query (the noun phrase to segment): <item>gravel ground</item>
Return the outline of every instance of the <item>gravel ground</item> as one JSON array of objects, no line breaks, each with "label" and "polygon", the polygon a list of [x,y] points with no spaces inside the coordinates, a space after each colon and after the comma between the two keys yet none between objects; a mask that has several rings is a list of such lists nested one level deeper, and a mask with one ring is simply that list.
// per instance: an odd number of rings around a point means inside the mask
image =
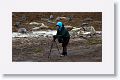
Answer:
[{"label": "gravel ground", "polygon": [[[59,54],[55,44],[54,45],[54,46],[51,53],[50,58],[48,58],[49,50],[50,52],[50,47],[52,40],[51,38],[13,38],[12,47],[12,61],[15,62],[101,62],[102,60],[102,44],[101,37],[94,37],[96,38],[92,37],[94,38],[83,39],[85,38],[78,38],[70,39],[70,41],[68,47],[68,56],[62,57],[60,57],[60,54]],[[59,47],[60,51],[61,54],[62,50],[61,44],[56,41]]]}]

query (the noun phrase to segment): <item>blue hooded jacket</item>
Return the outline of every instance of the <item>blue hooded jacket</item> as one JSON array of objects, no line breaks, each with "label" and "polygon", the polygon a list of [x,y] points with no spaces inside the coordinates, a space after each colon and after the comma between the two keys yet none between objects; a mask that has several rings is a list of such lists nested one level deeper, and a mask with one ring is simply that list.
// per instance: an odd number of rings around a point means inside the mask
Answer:
[{"label": "blue hooded jacket", "polygon": [[70,37],[68,30],[65,28],[62,22],[59,22],[55,25],[60,27],[58,28],[57,32],[57,36],[60,38],[66,37]]},{"label": "blue hooded jacket", "polygon": [[61,31],[62,27],[63,27],[63,23],[61,22],[57,22],[56,26],[59,26],[58,30]]}]

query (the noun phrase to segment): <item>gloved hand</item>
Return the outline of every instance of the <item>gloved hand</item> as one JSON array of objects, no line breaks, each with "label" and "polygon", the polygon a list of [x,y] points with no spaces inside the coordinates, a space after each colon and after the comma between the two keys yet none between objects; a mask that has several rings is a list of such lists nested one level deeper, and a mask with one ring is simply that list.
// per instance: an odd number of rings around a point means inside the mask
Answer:
[{"label": "gloved hand", "polygon": [[55,41],[57,37],[57,35],[53,35],[53,41]]}]

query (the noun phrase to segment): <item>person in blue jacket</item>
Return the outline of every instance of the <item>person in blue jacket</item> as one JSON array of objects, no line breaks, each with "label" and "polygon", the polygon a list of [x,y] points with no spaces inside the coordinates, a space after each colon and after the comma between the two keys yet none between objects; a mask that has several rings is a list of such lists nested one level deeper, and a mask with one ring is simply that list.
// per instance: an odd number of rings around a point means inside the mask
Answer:
[{"label": "person in blue jacket", "polygon": [[65,28],[63,23],[61,22],[57,22],[56,26],[57,28],[57,34],[53,36],[55,42],[56,39],[58,39],[58,42],[61,43],[62,43],[63,51],[61,56],[67,56],[67,46],[69,42],[70,36],[70,35],[67,29]]}]

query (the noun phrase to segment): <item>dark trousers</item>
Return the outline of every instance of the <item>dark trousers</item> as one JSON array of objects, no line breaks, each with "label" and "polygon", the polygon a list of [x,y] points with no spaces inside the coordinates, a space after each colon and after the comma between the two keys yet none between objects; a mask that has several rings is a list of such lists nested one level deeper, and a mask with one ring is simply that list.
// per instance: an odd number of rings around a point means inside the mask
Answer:
[{"label": "dark trousers", "polygon": [[69,42],[70,37],[66,37],[64,38],[63,39],[63,44],[62,42],[63,51],[63,55],[66,54],[67,54],[67,46]]}]

